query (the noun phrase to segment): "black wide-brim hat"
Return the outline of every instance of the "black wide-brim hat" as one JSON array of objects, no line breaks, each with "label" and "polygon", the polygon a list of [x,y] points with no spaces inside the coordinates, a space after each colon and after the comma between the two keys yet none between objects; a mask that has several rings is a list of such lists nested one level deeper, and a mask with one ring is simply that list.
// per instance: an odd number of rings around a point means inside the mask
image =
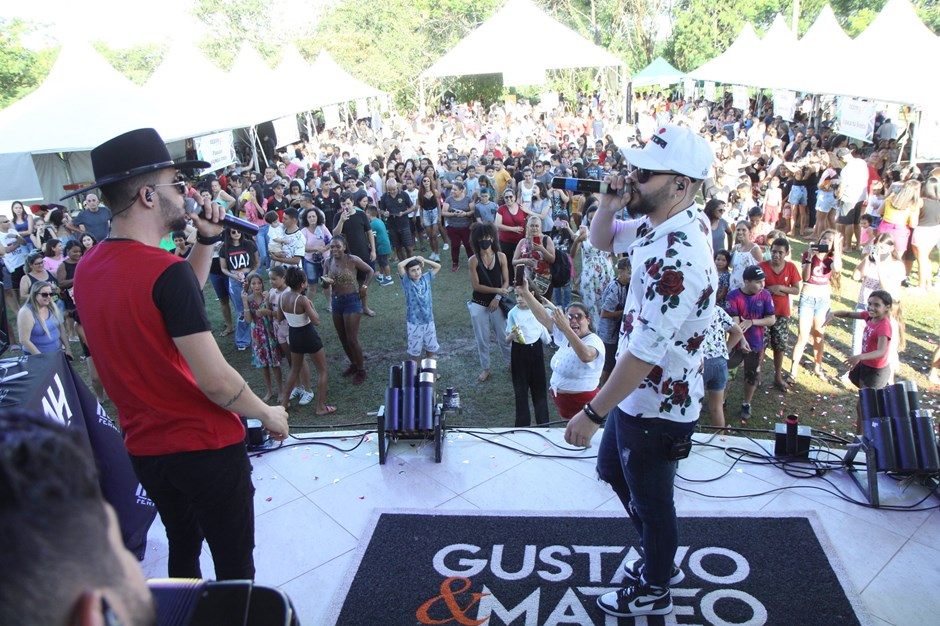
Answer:
[{"label": "black wide-brim hat", "polygon": [[90,190],[125,180],[149,172],[167,168],[184,169],[202,169],[210,167],[210,163],[203,161],[195,161],[173,162],[165,143],[155,129],[146,128],[130,131],[118,136],[98,146],[91,151],[91,159],[96,183],[69,192],[59,200],[64,200]]}]

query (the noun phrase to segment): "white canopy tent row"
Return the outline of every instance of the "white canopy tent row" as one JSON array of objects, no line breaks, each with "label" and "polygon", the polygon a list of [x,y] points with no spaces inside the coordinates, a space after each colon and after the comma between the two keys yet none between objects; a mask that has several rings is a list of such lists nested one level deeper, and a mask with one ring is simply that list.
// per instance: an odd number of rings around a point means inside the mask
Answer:
[{"label": "white canopy tent row", "polygon": [[[803,93],[848,97],[880,102],[908,105],[921,110],[935,106],[937,99],[934,85],[924,67],[940,55],[940,39],[921,21],[909,0],[890,0],[866,29],[853,40],[840,27],[828,4],[805,35],[797,42],[780,15],[763,39],[758,39],[748,23],[733,44],[722,54],[689,73],[687,77],[697,80],[767,89],[799,91]],[[767,60],[779,57],[782,53],[787,61],[787,72],[767,72]],[[940,154],[940,144],[931,150]],[[896,53],[885,50],[890,45]]]},{"label": "white canopy tent row", "polygon": [[[627,81],[627,68],[625,62],[591,42],[545,13],[529,0],[510,0],[507,4],[462,40],[430,67],[420,74],[419,81],[420,111],[426,111],[425,80],[443,77],[502,73],[504,85],[540,84],[544,82],[545,70],[596,67],[615,67],[619,69],[624,88]],[[551,45],[540,48],[537,54],[522,67],[510,65],[507,59],[532,57],[531,44],[526,38],[519,36],[520,25],[525,25],[526,31],[538,33],[540,40],[550,42]],[[494,41],[502,42],[506,45],[492,46]]]},{"label": "white canopy tent row", "polygon": [[[279,69],[271,70],[251,48],[244,47],[228,75],[211,63],[190,43],[177,42],[143,88],[126,79],[86,42],[65,43],[48,77],[37,90],[0,112],[0,150],[6,171],[35,171],[35,176],[0,177],[0,199],[43,200],[56,203],[65,186],[93,179],[89,150],[112,137],[139,127],[154,127],[160,132],[175,159],[185,154],[185,140],[223,131],[255,128],[257,124],[356,99],[384,96],[383,92],[362,83],[344,71],[324,49],[314,64],[307,64],[292,45]],[[280,101],[253,95],[254,90],[238,93],[239,85],[268,84],[289,76],[295,79],[288,97]],[[233,86],[237,97],[224,107],[213,106],[212,94],[221,84]]]}]

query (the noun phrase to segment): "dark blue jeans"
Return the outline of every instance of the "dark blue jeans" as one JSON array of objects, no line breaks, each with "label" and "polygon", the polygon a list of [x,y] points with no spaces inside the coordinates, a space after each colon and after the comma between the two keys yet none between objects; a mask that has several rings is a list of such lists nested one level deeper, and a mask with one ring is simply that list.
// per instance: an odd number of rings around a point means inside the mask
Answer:
[{"label": "dark blue jeans", "polygon": [[208,542],[214,562],[216,579],[253,579],[255,572],[253,559],[254,533],[253,485],[251,479],[251,469],[244,442],[220,449],[186,452],[159,456],[131,456],[132,462],[139,481],[155,504],[166,530],[169,545],[168,576],[176,578],[202,578],[199,557],[204,539]]},{"label": "dark blue jeans", "polygon": [[622,502],[640,537],[644,561],[644,577],[649,584],[668,588],[678,543],[678,531],[674,500],[674,484],[677,462],[667,459],[667,443],[663,440],[664,435],[679,440],[691,435],[696,423],[680,423],[658,418],[639,418],[625,414],[616,406],[609,415],[598,451],[597,466],[599,477],[610,485]]}]

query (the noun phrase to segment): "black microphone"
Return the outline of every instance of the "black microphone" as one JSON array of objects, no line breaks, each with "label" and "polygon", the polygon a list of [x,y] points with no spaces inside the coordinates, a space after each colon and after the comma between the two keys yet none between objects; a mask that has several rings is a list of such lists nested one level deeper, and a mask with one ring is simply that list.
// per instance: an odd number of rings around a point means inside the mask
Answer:
[{"label": "black microphone", "polygon": [[624,182],[624,186],[618,190],[611,189],[608,183],[604,181],[592,179],[586,179],[554,177],[551,182],[552,189],[559,189],[584,194],[590,194],[594,193],[623,195],[629,191],[632,193],[632,185],[628,182]]},{"label": "black microphone", "polygon": [[[225,213],[220,223],[223,227],[238,231],[244,235],[248,235],[254,237],[258,235],[259,230],[258,226],[246,220],[234,216],[228,213]],[[203,207],[198,207],[192,198],[186,198],[185,203],[186,212],[196,214],[203,219],[205,216]]]}]

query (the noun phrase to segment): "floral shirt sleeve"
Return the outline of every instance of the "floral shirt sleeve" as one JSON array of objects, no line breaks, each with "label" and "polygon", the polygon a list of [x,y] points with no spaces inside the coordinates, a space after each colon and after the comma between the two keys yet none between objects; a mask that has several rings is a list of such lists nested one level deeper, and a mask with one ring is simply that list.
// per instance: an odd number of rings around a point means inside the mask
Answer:
[{"label": "floral shirt sleeve", "polygon": [[692,422],[698,419],[704,390],[702,381],[703,343],[714,314],[717,274],[711,257],[710,230],[707,218],[697,206],[693,205],[653,229],[646,218],[619,223],[614,239],[614,252],[628,252],[633,270],[620,331],[618,357],[628,351],[634,356],[655,366],[637,389],[618,405],[625,413],[640,417],[655,417],[680,422]]}]

